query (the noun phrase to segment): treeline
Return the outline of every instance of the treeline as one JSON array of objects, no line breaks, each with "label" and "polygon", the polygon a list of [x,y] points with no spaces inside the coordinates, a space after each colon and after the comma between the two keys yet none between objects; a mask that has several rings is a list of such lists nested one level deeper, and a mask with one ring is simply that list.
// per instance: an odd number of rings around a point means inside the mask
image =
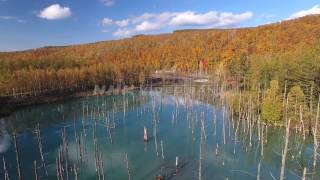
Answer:
[{"label": "treeline", "polygon": [[[261,26],[254,28],[228,29],[224,30],[178,31],[173,33],[153,36],[139,36],[128,39],[65,47],[50,47],[20,52],[8,53],[0,53],[0,95],[11,95],[15,93],[32,92],[44,92],[53,90],[68,91],[76,91],[91,88],[96,84],[104,84],[108,85],[117,83],[138,84],[151,72],[158,69],[169,69],[173,68],[180,72],[191,73],[198,71],[200,67],[199,62],[205,60],[208,64],[208,73],[218,73],[224,75],[225,80],[232,78],[236,80],[239,88],[249,89],[256,88],[258,84],[268,87],[271,79],[278,79],[282,88],[285,81],[290,87],[298,81],[305,93],[313,80],[315,93],[319,90],[316,71],[312,69],[316,59],[309,58],[319,52],[317,46],[320,36],[320,16],[308,16],[299,19]],[[306,61],[303,68],[299,71],[301,63]],[[307,49],[309,53],[302,53]],[[297,69],[293,72],[291,68]]]},{"label": "treeline", "polygon": [[293,51],[288,52],[263,55],[244,56],[238,59],[231,60],[228,69],[229,77],[233,77],[236,82],[234,93],[230,96],[229,103],[236,113],[240,114],[241,110],[250,109],[260,116],[261,119],[270,124],[285,125],[286,120],[291,119],[291,125],[299,129],[304,132],[307,131],[312,135],[312,129],[319,112],[320,74],[320,42],[312,46],[302,46]]},{"label": "treeline", "polygon": [[307,95],[318,95],[320,91],[320,42],[310,46],[304,46],[297,48],[297,50],[281,53],[262,55],[243,56],[238,59],[232,59],[228,65],[229,76],[233,77],[237,81],[239,88],[247,90],[253,90],[258,88],[258,86],[262,89],[269,87],[269,81],[277,79],[283,92],[285,87],[289,88],[298,85],[302,88],[304,92],[311,92]]}]

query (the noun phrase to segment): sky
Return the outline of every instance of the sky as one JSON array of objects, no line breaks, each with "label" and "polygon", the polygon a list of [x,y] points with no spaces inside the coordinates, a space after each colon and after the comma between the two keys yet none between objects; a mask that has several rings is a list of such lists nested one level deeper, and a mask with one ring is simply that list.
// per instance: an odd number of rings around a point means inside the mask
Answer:
[{"label": "sky", "polygon": [[109,40],[127,38],[139,34],[152,34],[169,33],[179,29],[229,28],[242,27],[251,27],[300,17],[311,14],[320,14],[320,0],[219,0],[0,0],[0,51],[13,51],[30,49],[48,46],[57,46],[88,43]]}]

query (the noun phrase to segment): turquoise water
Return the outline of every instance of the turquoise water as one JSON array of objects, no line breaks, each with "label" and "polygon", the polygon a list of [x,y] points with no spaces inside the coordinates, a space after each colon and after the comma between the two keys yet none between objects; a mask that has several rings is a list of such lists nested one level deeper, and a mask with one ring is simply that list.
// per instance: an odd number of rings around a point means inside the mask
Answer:
[{"label": "turquoise water", "polygon": [[[259,163],[260,165],[260,179],[279,179],[284,130],[276,128],[269,127],[265,138],[263,159],[261,155],[261,144],[258,138],[256,126],[252,129],[251,147],[248,128],[246,124],[231,121],[230,114],[226,108],[207,103],[202,100],[189,99],[182,95],[174,95],[162,89],[161,91],[139,91],[131,92],[121,95],[91,97],[51,104],[30,107],[19,110],[9,117],[0,120],[0,155],[5,159],[10,179],[17,179],[17,165],[13,139],[11,135],[13,131],[17,131],[17,142],[20,155],[20,165],[23,179],[35,179],[34,161],[37,161],[37,173],[40,179],[57,179],[57,160],[59,149],[63,149],[63,135],[67,140],[66,160],[61,163],[63,167],[63,179],[75,179],[75,168],[78,179],[99,179],[96,170],[99,165],[104,172],[99,174],[102,180],[102,173],[105,179],[137,179],[156,179],[157,174],[169,179],[235,179],[240,180],[257,179]],[[312,140],[308,138],[303,144],[301,136],[292,132],[289,143],[289,149],[285,172],[286,179],[301,179],[303,168],[307,168],[307,178],[320,178],[316,175],[311,175],[313,152]],[[38,123],[40,127],[45,169],[42,163],[41,156],[35,131]],[[143,135],[144,125],[148,130],[148,143],[143,141]],[[0,178],[4,179],[3,163],[0,167]],[[238,124],[237,136],[235,138],[235,130]],[[176,168],[176,161],[178,157],[178,168]],[[98,166],[95,159],[100,159]]]}]

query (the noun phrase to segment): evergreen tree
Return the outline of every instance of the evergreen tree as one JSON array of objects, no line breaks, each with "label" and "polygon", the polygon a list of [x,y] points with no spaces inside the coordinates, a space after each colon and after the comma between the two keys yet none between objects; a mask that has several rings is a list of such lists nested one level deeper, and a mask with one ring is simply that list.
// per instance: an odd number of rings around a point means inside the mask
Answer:
[{"label": "evergreen tree", "polygon": [[300,107],[304,110],[306,106],[305,105],[305,96],[300,86],[296,85],[291,88],[288,94],[288,117],[291,118],[292,122],[294,123],[298,123],[300,119]]},{"label": "evergreen tree", "polygon": [[263,100],[262,107],[262,119],[269,123],[274,123],[278,122],[281,118],[282,107],[281,98],[279,94],[279,84],[277,80],[272,80],[270,83],[270,88],[267,90],[265,99]]}]

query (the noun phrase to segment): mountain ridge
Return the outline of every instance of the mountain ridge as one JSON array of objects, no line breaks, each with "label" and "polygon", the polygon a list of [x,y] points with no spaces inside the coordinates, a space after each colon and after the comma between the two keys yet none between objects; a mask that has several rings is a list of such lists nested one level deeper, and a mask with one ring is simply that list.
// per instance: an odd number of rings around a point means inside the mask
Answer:
[{"label": "mountain ridge", "polygon": [[267,28],[271,26],[278,26],[282,24],[287,24],[294,23],[300,21],[310,21],[310,19],[316,18],[320,18],[320,15],[307,15],[309,16],[300,17],[300,18],[284,20],[276,22],[266,24],[262,24],[257,26],[247,27],[226,28],[218,28],[198,29],[183,29],[175,30],[172,32],[156,34],[138,34],[131,37],[119,39],[107,40],[77,44],[63,45],[52,45],[37,48],[29,49],[18,51],[12,51],[8,52],[4,51],[0,51],[0,53],[15,53],[22,52],[35,51],[44,49],[55,48],[61,48],[78,46],[82,46],[100,43],[115,42],[126,40],[130,40],[141,37],[149,37],[160,36],[164,36],[168,35],[169,36],[173,35],[177,33],[184,33],[189,32],[187,33],[194,32],[211,32],[215,31],[222,32],[230,31],[249,30],[253,30],[263,28]]}]

